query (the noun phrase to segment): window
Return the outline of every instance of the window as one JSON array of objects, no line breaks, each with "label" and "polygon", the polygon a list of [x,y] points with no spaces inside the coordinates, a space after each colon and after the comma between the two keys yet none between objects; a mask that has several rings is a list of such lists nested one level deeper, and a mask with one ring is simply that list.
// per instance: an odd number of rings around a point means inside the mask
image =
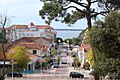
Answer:
[{"label": "window", "polygon": [[25,36],[24,32],[22,35]]},{"label": "window", "polygon": [[33,50],[33,54],[37,54],[37,50]]},{"label": "window", "polygon": [[33,34],[30,35],[33,36]]},{"label": "window", "polygon": [[29,34],[26,35],[29,36]]},{"label": "window", "polygon": [[21,34],[18,35],[21,36]]}]

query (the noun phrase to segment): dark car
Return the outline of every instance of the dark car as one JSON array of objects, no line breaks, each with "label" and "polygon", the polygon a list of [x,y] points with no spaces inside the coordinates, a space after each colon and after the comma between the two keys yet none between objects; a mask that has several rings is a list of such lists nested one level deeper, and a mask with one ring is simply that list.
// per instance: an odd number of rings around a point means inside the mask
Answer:
[{"label": "dark car", "polygon": [[54,63],[53,66],[55,68],[59,68],[59,64],[58,63]]},{"label": "dark car", "polygon": [[70,73],[69,77],[76,78],[84,78],[84,75],[78,72],[70,72]]},{"label": "dark car", "polygon": [[13,77],[22,77],[24,76],[20,73],[16,72],[11,73],[13,72],[9,72],[8,74],[7,72],[7,77],[12,77],[12,73],[13,75]]}]

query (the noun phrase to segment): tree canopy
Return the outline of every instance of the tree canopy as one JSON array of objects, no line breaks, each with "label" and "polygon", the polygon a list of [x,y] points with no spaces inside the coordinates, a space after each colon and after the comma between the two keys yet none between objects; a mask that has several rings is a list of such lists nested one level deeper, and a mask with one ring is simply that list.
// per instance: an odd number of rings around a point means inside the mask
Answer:
[{"label": "tree canopy", "polygon": [[120,48],[119,50],[120,46],[120,13],[117,11],[111,11],[108,16],[106,16],[105,20],[101,23],[105,25],[98,26],[101,24],[95,26],[95,27],[91,29],[90,34],[90,42],[93,49],[94,59],[95,65],[94,67],[95,71],[99,71],[97,73],[101,76],[105,76],[109,74],[109,76],[111,75],[115,75],[113,76],[120,74]]},{"label": "tree canopy", "polygon": [[56,40],[57,44],[62,43],[63,43],[63,39],[59,37],[57,37]]},{"label": "tree canopy", "polygon": [[43,18],[41,19],[45,19],[45,21],[49,24],[50,24],[52,20],[59,21],[63,22],[67,24],[73,24],[79,20],[83,18],[86,18],[87,20],[88,29],[89,28],[93,27],[92,26],[91,20],[92,18],[96,18],[97,15],[106,13],[107,11],[101,9],[101,10],[96,9],[96,7],[98,7],[100,6],[96,5],[97,6],[95,7],[92,6],[98,3],[98,0],[39,0],[44,3],[44,5],[40,11],[39,10],[39,15]]},{"label": "tree canopy", "polygon": [[120,8],[120,0],[98,0],[99,4],[100,7],[105,9],[106,10],[110,12],[110,10],[119,10]]},{"label": "tree canopy", "polygon": [[26,51],[25,47],[20,46],[16,46],[15,49],[15,50],[13,57],[14,61],[15,59],[16,64],[20,66],[21,67],[25,68],[29,60],[29,58],[27,54],[26,55]]}]

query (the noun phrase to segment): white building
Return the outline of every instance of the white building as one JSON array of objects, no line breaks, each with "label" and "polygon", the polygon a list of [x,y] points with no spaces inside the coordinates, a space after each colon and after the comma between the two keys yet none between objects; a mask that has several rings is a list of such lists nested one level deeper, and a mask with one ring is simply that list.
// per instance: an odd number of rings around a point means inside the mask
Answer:
[{"label": "white building", "polygon": [[78,55],[79,59],[81,62],[81,66],[82,68],[84,64],[88,58],[88,52],[91,48],[90,45],[86,45],[82,44],[82,45],[78,47]]},{"label": "white building", "polygon": [[23,37],[46,37],[47,35],[47,38],[51,38],[51,39],[55,40],[57,32],[56,34],[56,30],[55,32],[54,30],[51,26],[47,25],[34,25],[32,22],[28,25],[13,25],[8,28],[6,28],[7,36],[6,37],[10,40],[8,41],[12,41],[12,42],[19,39]]}]

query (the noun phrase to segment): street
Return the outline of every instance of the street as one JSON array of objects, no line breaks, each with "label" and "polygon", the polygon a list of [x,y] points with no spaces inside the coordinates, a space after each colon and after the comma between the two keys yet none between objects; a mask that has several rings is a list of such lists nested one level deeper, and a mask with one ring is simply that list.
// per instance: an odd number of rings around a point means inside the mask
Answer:
[{"label": "street", "polygon": [[[13,80],[92,80],[94,79],[87,74],[89,73],[82,69],[81,70],[75,69],[72,67],[71,68],[71,64],[72,60],[70,56],[68,56],[67,59],[67,64],[60,64],[59,68],[51,68],[47,70],[44,70],[44,73],[40,73],[30,74],[26,74],[21,78],[14,78]],[[69,74],[71,71],[75,71],[83,73],[85,77],[83,79],[75,78],[71,78],[70,79]],[[6,77],[5,80],[11,80],[13,79],[11,78]]]}]

